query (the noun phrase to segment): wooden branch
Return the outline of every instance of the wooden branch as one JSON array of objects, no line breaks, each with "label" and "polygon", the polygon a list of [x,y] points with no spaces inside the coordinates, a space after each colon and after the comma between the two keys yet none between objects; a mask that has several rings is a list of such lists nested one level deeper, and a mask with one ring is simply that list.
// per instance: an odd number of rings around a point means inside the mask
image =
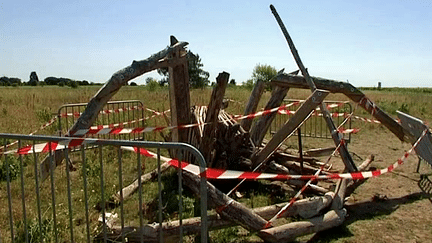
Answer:
[{"label": "wooden branch", "polygon": [[[329,206],[332,200],[333,192],[330,192],[323,196],[304,199],[294,202],[290,208],[281,215],[281,217],[288,217],[299,216],[303,218],[311,218],[319,214],[321,211]],[[183,231],[185,235],[199,234],[201,230],[201,217],[193,217],[195,218],[182,219]],[[236,226],[236,223],[222,218],[218,215],[209,215],[207,223],[209,230],[215,230],[229,227]],[[267,220],[273,217],[287,203],[282,203],[274,205],[251,209],[256,214]],[[170,238],[179,234],[180,230],[180,223],[177,219],[177,221],[166,222],[162,224],[162,233],[165,238]],[[153,223],[144,226],[144,230],[143,230],[145,239],[157,239],[159,234],[160,228],[159,224]],[[126,226],[124,231],[128,238],[128,242],[133,242],[132,239],[140,239],[139,234],[138,227]],[[109,229],[108,238],[112,240],[120,240],[122,231],[120,226],[115,225]]]},{"label": "wooden branch", "polygon": [[254,168],[259,164],[264,161],[274,153],[281,145],[286,138],[294,132],[311,113],[324,99],[329,93],[323,90],[316,90],[298,109],[296,112],[272,138],[266,146],[261,150],[257,153],[252,156],[252,163]]},{"label": "wooden branch", "polygon": [[223,72],[218,75],[216,79],[216,85],[213,90],[207,111],[206,116],[205,122],[208,123],[204,128],[204,131],[202,141],[200,145],[200,150],[205,158],[207,163],[207,167],[212,167],[212,163],[211,156],[213,150],[214,144],[214,139],[216,135],[216,128],[218,125],[218,117],[222,104],[229,78],[229,73]]},{"label": "wooden branch", "polygon": [[305,155],[308,156],[313,157],[317,157],[328,156],[332,154],[336,148],[336,147],[332,146],[334,147],[323,148],[311,149],[304,152]]},{"label": "wooden branch", "polygon": [[332,210],[321,216],[316,217],[306,221],[295,222],[276,227],[271,228],[262,230],[257,235],[264,240],[270,242],[289,242],[294,241],[297,237],[325,230],[341,225],[344,221],[347,215],[346,210],[342,209],[343,210]]},{"label": "wooden branch", "polygon": [[[244,112],[244,115],[247,115],[255,113],[257,109],[260,99],[264,91],[265,85],[264,81],[258,80],[255,85],[249,98],[248,104],[247,102]],[[240,124],[244,129],[245,131],[249,131],[253,121],[253,119],[243,119]]]},{"label": "wooden branch", "polygon": [[[211,183],[207,182],[207,193],[209,206],[214,206],[221,216],[224,218],[237,223],[249,230],[253,231],[257,231],[262,229],[266,225],[267,221],[255,213],[250,209],[246,207],[234,200],[230,198],[225,194],[214,187]],[[183,174],[184,184],[188,186],[195,194],[199,195],[200,181],[199,177],[185,171]]]},{"label": "wooden branch", "polygon": [[[364,98],[367,98],[362,92],[349,83],[343,82],[327,79],[315,77],[311,77],[317,87],[317,88],[327,90],[333,93],[342,93],[355,102],[358,103]],[[401,125],[382,110],[377,106],[371,102],[365,102],[359,103],[362,107],[385,126],[393,133],[403,142],[405,134],[403,129]],[[309,87],[304,77],[286,74],[279,74],[271,83],[278,86],[283,86],[293,88],[297,88],[308,89]]]},{"label": "wooden branch", "polygon": [[[255,146],[259,147],[272,122],[278,113],[276,112],[263,116],[262,115],[254,125],[251,130],[251,138]],[[275,87],[272,92],[271,97],[264,109],[267,110],[281,106],[282,103],[289,89],[285,87]]]},{"label": "wooden branch", "polygon": [[[186,42],[179,42],[172,46],[168,47],[144,60],[138,61],[133,61],[131,65],[114,73],[110,79],[106,83],[96,94],[95,96],[91,98],[84,111],[69,131],[67,136],[72,136],[77,130],[89,128],[94,122],[105,104],[117,93],[119,89],[129,81],[143,74],[159,68],[167,67],[168,64],[163,62],[165,58],[173,53],[178,53],[183,50],[188,43]],[[48,177],[50,169],[50,161],[47,156],[41,163],[41,179],[44,180]],[[54,151],[54,165],[59,165],[64,158],[64,153],[60,150]]]},{"label": "wooden branch", "polygon": [[[125,187],[122,189],[123,193],[123,198],[121,198],[121,195],[119,190],[116,194],[112,195],[111,199],[115,202],[114,203],[118,204],[127,199],[140,188],[139,187],[138,179],[137,179],[129,185]],[[157,168],[152,171],[141,176],[141,182],[142,184],[150,180],[157,178],[158,169]],[[164,162],[166,163],[161,164],[161,173],[167,170],[170,166],[168,162]]]}]

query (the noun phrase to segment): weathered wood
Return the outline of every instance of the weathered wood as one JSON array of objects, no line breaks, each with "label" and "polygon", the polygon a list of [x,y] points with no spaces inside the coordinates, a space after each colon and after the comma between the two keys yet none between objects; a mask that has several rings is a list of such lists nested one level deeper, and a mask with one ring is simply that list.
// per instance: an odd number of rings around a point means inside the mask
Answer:
[{"label": "weathered wood", "polygon": [[[190,100],[189,83],[188,62],[185,54],[180,49],[178,52],[174,52],[168,57],[170,61],[175,62],[176,65],[171,65],[168,67],[169,77],[169,81],[171,118],[171,122],[172,126],[184,125],[190,123]],[[188,142],[188,129],[174,129],[172,132],[172,142]],[[177,40],[173,39],[171,44],[175,46]]]},{"label": "weathered wood", "polygon": [[[232,199],[222,192],[213,186],[211,183],[207,182],[207,193],[209,206],[215,207],[218,212],[223,218],[233,221],[247,229],[253,231],[257,231],[261,229],[266,225],[267,221],[255,213],[250,209]],[[187,172],[183,172],[183,179],[184,184],[190,188],[195,194],[199,195],[200,182],[200,178],[197,176]]]},{"label": "weathered wood", "polygon": [[[118,204],[127,199],[140,188],[139,187],[138,179],[137,179],[134,181],[129,185],[120,190],[124,191],[123,192],[123,198],[120,197],[121,193],[119,190],[116,194],[112,195],[111,199],[115,202],[114,203]],[[150,180],[157,178],[158,169],[157,168],[152,171],[141,176],[141,183],[144,183]],[[161,164],[161,172],[163,172],[170,168],[170,164],[168,162],[164,162],[166,163]]]},{"label": "weathered wood", "polygon": [[296,112],[272,138],[264,148],[257,153],[252,156],[252,163],[254,168],[271,156],[287,137],[293,133],[312,112],[324,99],[329,93],[323,90],[316,90],[298,109]]},{"label": "weathered wood", "polygon": [[314,233],[328,229],[341,225],[344,221],[347,215],[346,210],[342,209],[343,210],[332,210],[321,216],[316,217],[306,221],[295,222],[276,227],[271,228],[262,230],[257,235],[264,240],[270,242],[292,242],[296,238],[300,236],[309,234]]},{"label": "weathered wood", "polygon": [[[259,80],[256,83],[247,103],[244,111],[244,115],[247,115],[255,113],[257,109],[260,100],[265,88],[265,84],[263,81]],[[253,121],[253,119],[243,119],[240,124],[241,124],[245,131],[249,131]]]},{"label": "weathered wood", "polygon": [[[326,122],[335,145],[335,146],[339,146],[339,153],[344,163],[346,168],[351,172],[356,171],[357,169],[355,164],[349,153],[345,144],[340,142],[343,140],[343,136],[339,133],[334,123],[331,115],[325,104],[321,102],[320,107],[321,111]],[[311,78],[307,70],[303,64],[295,46],[284,25],[276,10],[273,5],[270,5],[271,10],[275,17],[287,41],[294,58],[306,81],[308,85],[313,93],[317,88],[315,84]]]},{"label": "weathered wood", "polygon": [[[272,122],[278,113],[276,112],[263,116],[262,115],[254,125],[251,130],[251,138],[255,146],[259,147]],[[281,106],[282,103],[289,89],[284,87],[275,87],[272,92],[271,97],[263,110],[269,110]]]},{"label": "weathered wood", "polygon": [[[306,219],[314,217],[320,213],[321,211],[329,206],[332,200],[333,192],[330,192],[323,196],[310,198],[299,200],[293,203],[292,207],[291,207],[280,216],[283,217],[288,217],[299,216]],[[229,227],[236,226],[236,223],[222,218],[218,215],[209,215],[207,223],[208,227],[208,230],[215,230]],[[201,229],[201,217],[193,217],[195,218],[183,219],[182,221],[184,235],[199,234]],[[274,205],[251,209],[258,215],[267,220],[274,216],[287,203],[282,203]],[[177,221],[166,222],[162,224],[162,231],[164,239],[170,239],[174,236],[178,235],[180,231],[180,223],[177,219]],[[158,224],[149,224],[144,226],[144,233],[145,239],[157,239],[161,228]],[[139,234],[138,227],[127,226],[124,230],[125,235],[128,237],[128,242],[133,242],[134,239],[140,239]],[[114,240],[120,240],[122,231],[120,226],[116,225],[109,228],[108,238]]]},{"label": "weathered wood", "polygon": [[[144,60],[138,61],[133,61],[131,65],[114,73],[110,79],[105,84],[87,104],[86,108],[66,135],[71,137],[77,130],[89,128],[94,122],[105,104],[117,93],[119,89],[129,81],[145,73],[161,68],[165,68],[171,65],[166,59],[166,57],[174,53],[178,53],[183,52],[185,47],[189,43],[185,42],[179,42],[174,45],[168,47]],[[50,169],[50,161],[48,156],[41,163],[41,179],[44,180],[48,177]],[[64,153],[60,150],[54,151],[54,166],[59,165],[64,158]]]},{"label": "weathered wood", "polygon": [[204,128],[203,136],[202,141],[200,145],[200,150],[205,158],[207,163],[207,167],[212,167],[212,161],[211,157],[213,150],[214,146],[214,142],[216,134],[216,129],[218,125],[218,117],[222,104],[229,78],[229,73],[223,72],[218,75],[216,79],[216,85],[213,90],[210,101],[208,107],[205,121],[207,124]]},{"label": "weathered wood", "polygon": [[[295,173],[296,174],[301,174],[301,164],[298,162],[292,161],[288,161],[284,159],[278,159],[279,155],[279,154],[275,154],[275,158],[276,162],[284,166],[290,170],[290,171]],[[303,167],[305,174],[315,174],[318,170],[318,168],[313,167],[309,165],[304,164]],[[326,174],[332,174],[328,172],[323,170],[319,173]]]},{"label": "weathered wood", "polygon": [[[405,135],[404,130],[400,124],[396,120],[392,118],[371,101],[359,90],[355,87],[349,83],[327,79],[315,77],[311,77],[317,87],[317,88],[327,90],[333,93],[342,93],[352,100],[357,103],[361,106],[368,112],[385,126],[393,133],[402,141],[404,141],[404,137]],[[300,76],[285,74],[279,74],[271,83],[275,85],[288,87],[293,88],[297,88],[308,89],[309,87],[304,77]],[[365,102],[366,99],[369,102]]]}]

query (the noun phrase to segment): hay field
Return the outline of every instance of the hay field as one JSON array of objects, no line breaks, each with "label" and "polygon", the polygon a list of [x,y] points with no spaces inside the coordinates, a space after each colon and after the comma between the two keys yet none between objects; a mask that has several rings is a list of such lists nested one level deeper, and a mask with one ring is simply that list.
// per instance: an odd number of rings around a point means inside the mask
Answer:
[{"label": "hay field", "polygon": [[[372,197],[376,195],[385,195],[388,199],[365,204],[351,212],[347,221],[341,226],[319,234],[313,237],[309,236],[298,239],[302,241],[319,242],[429,242],[432,237],[432,203],[430,195],[422,191],[418,184],[420,177],[415,171],[418,159],[414,156],[410,156],[405,164],[392,173],[371,179],[359,187],[349,198],[349,202],[358,202]],[[0,133],[12,133],[29,134],[53,117],[59,107],[64,104],[86,102],[96,93],[100,86],[81,87],[75,88],[51,86],[42,87],[0,87]],[[371,154],[375,154],[375,162],[371,165],[377,168],[384,168],[393,163],[402,156],[404,152],[410,148],[410,144],[402,143],[390,132],[383,126],[354,121],[352,126],[361,129],[360,133],[354,135],[348,150],[356,154],[355,162],[359,162]],[[432,89],[388,89],[380,90],[368,89],[364,91],[368,97],[391,116],[396,117],[395,110],[400,110],[422,119],[432,125]],[[161,111],[169,109],[169,97],[168,90],[149,91],[143,86],[128,86],[123,88],[114,96],[114,100],[130,100],[135,99],[143,101],[146,107]],[[210,233],[215,242],[261,242],[254,234],[248,234],[239,228],[227,229]],[[229,104],[227,111],[233,114],[241,114],[251,91],[237,87],[229,87],[226,93],[225,97],[234,101]],[[191,105],[208,105],[212,89],[191,90]],[[332,146],[332,141],[305,138],[304,143],[305,149]],[[254,198],[246,198],[241,201],[249,207],[256,207],[261,206],[267,202],[266,195],[254,195]],[[304,99],[310,94],[310,90],[290,90],[287,98],[298,99]],[[332,100],[348,100],[343,95],[333,94],[327,99]],[[264,106],[271,93],[267,92],[263,97],[260,104],[260,108]],[[55,134],[56,128],[47,128],[39,134]],[[430,173],[431,169],[423,163],[420,169],[420,173]],[[354,114],[365,117],[371,116],[359,108]],[[295,148],[296,139],[286,142]],[[7,227],[5,222],[1,222],[2,227]],[[0,188],[4,188],[3,181]],[[2,193],[3,200],[6,195]]]}]

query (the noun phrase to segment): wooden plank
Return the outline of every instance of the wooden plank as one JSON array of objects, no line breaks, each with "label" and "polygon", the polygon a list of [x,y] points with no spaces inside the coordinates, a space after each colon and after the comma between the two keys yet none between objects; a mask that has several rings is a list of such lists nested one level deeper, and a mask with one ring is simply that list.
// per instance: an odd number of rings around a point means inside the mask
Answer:
[{"label": "wooden plank", "polygon": [[[166,61],[166,58],[174,53],[179,53],[184,52],[184,48],[189,44],[186,42],[179,42],[170,46],[159,52],[154,54],[148,58],[140,61],[133,61],[131,65],[120,70],[113,74],[112,76],[88,103],[86,108],[69,131],[67,135],[74,134],[77,130],[90,128],[89,127],[93,124],[103,107],[118,91],[124,85],[129,81],[145,73],[161,68],[169,67],[170,63]],[[50,161],[47,156],[41,163],[41,179],[44,180],[49,176]],[[64,158],[64,153],[60,150],[54,152],[54,166],[59,165]]]},{"label": "wooden plank", "polygon": [[425,130],[427,131],[425,136],[423,138],[418,144],[415,149],[417,155],[431,165],[432,165],[432,140],[431,133],[429,129],[424,122],[419,119],[399,111],[396,112],[398,116],[401,121],[401,125],[405,128],[408,135],[410,139],[411,144],[414,144],[421,136]]},{"label": "wooden plank", "polygon": [[205,121],[207,124],[204,128],[203,136],[202,141],[200,145],[200,150],[206,160],[208,167],[212,167],[211,153],[212,153],[214,145],[214,139],[216,135],[216,130],[218,118],[219,113],[222,106],[223,100],[228,82],[229,78],[229,73],[223,72],[218,75],[216,79],[216,85],[213,90],[208,107]]},{"label": "wooden plank", "polygon": [[302,123],[313,111],[324,99],[330,92],[323,90],[315,90],[308,98],[299,108],[296,112],[272,138],[266,145],[264,148],[252,156],[251,160],[254,168],[264,161],[269,157],[282,145],[283,141],[299,127]]},{"label": "wooden plank", "polygon": [[[257,109],[260,100],[265,88],[265,84],[263,81],[259,80],[256,83],[247,103],[244,111],[244,115],[247,115],[255,113]],[[241,125],[245,131],[249,131],[251,127],[253,120],[254,119],[243,119],[240,124],[242,124]]]},{"label": "wooden plank", "polygon": [[[317,88],[327,90],[333,93],[342,93],[344,94],[353,101],[357,103],[362,107],[385,126],[403,142],[405,135],[404,130],[400,124],[396,120],[392,118],[371,101],[359,90],[355,87],[349,83],[316,77],[311,77],[317,87]],[[288,87],[293,88],[297,88],[308,89],[309,87],[304,77],[300,76],[293,75],[287,74],[280,74],[270,83],[273,85]]]},{"label": "wooden plank", "polygon": [[[271,124],[278,112],[275,112],[261,117],[260,118],[251,129],[251,138],[255,146],[260,146],[262,142],[265,135],[270,127]],[[272,92],[271,97],[263,110],[269,110],[281,106],[282,103],[289,89],[285,87],[275,87]]]}]

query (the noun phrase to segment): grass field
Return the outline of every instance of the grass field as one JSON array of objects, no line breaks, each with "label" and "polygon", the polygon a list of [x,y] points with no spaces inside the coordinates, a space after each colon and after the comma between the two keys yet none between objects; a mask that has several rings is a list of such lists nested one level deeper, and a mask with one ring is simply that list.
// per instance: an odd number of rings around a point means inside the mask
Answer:
[{"label": "grass field", "polygon": [[[429,242],[432,237],[432,202],[430,194],[423,192],[419,185],[420,175],[415,172],[418,159],[414,155],[409,157],[406,163],[394,172],[375,178],[370,179],[356,190],[349,199],[350,202],[358,202],[372,197],[377,194],[384,195],[390,199],[366,203],[354,211],[349,212],[349,218],[342,226],[311,236],[302,237],[299,241],[322,242]],[[29,134],[51,119],[62,104],[87,102],[99,90],[101,86],[88,86],[75,88],[52,86],[42,87],[0,87],[0,133],[12,133]],[[375,154],[375,160],[371,165],[377,168],[384,168],[393,163],[402,156],[404,152],[410,148],[409,144],[401,142],[383,126],[353,120],[353,127],[361,129],[359,133],[354,135],[349,146],[350,152],[355,153],[355,162],[359,163],[371,154]],[[419,118],[430,124],[432,120],[432,89],[422,88],[413,89],[387,88],[380,90],[364,88],[365,94],[381,108],[395,118],[397,109]],[[161,111],[169,109],[169,92],[165,89],[150,91],[143,86],[128,86],[123,88],[114,96],[113,100],[141,100],[146,107]],[[259,238],[246,232],[239,227],[230,229],[220,230],[211,233],[214,242],[261,242]],[[225,97],[231,100],[227,111],[232,114],[241,114],[251,91],[237,87],[228,87]],[[240,200],[249,207],[258,207],[275,202],[268,199],[267,195],[256,192]],[[211,89],[191,90],[191,105],[207,105],[211,95]],[[332,146],[332,140],[304,138],[304,149]],[[7,207],[0,208],[0,237],[7,240],[2,229],[8,229]],[[90,190],[97,190],[97,182],[98,166],[94,164],[89,167],[90,185],[94,184]],[[143,200],[148,203],[153,200],[157,192],[155,183],[147,183],[144,187],[148,193]],[[304,99],[309,95],[310,90],[289,90],[288,99]],[[124,205],[130,218],[136,217],[136,212],[131,209],[137,205],[133,199]],[[104,168],[105,175],[116,174],[116,168],[108,159]],[[6,185],[3,180],[0,184],[1,192],[0,199],[2,204],[7,205],[5,189]],[[19,222],[20,199],[16,199],[15,209],[17,216],[16,224],[23,229]],[[349,99],[339,94],[332,94],[326,99],[344,101]],[[62,232],[67,235],[67,216],[58,216],[66,222],[61,222]],[[56,127],[50,127],[38,133],[56,135]],[[82,179],[79,173],[72,171],[72,181],[78,184]],[[371,116],[359,107],[354,114],[364,117],[370,118]],[[432,169],[423,162],[420,169],[420,173],[430,173]],[[163,119],[149,121],[148,125],[167,125]],[[259,108],[263,108],[270,95],[267,91],[261,100]],[[107,182],[108,195],[115,191],[115,183]],[[33,183],[34,174],[30,170],[25,173],[26,179]],[[292,138],[286,142],[291,148],[296,149],[296,139]],[[127,165],[123,170],[137,173],[133,165]],[[161,140],[160,136],[151,133],[148,138],[152,140]],[[31,192],[35,189],[29,185],[27,197],[36,197]],[[68,208],[62,204],[60,214],[66,214]],[[97,221],[98,213],[92,210],[92,220]],[[145,170],[149,171],[155,167],[154,163],[149,163]],[[64,190],[64,184],[58,183],[58,192]],[[43,188],[45,195],[49,195],[48,184]],[[76,209],[84,206],[78,200],[75,205]],[[84,226],[79,224],[76,231],[84,231]],[[90,203],[97,204],[98,198],[91,198]],[[77,211],[76,218],[83,218],[83,214]],[[125,177],[125,181],[133,181],[133,176]],[[14,193],[19,194],[21,189],[16,187]],[[64,172],[64,166],[55,173]],[[77,237],[84,239],[84,232]],[[193,208],[186,212],[192,215]],[[127,155],[132,161],[134,155]],[[136,225],[136,219],[129,222]],[[36,224],[34,219],[29,225]],[[27,212],[32,216],[36,212]],[[27,166],[31,163],[25,159]],[[337,157],[334,163],[339,163]],[[79,157],[72,161],[79,161]],[[61,174],[55,175],[61,178]],[[289,200],[288,196],[284,200]]]}]

